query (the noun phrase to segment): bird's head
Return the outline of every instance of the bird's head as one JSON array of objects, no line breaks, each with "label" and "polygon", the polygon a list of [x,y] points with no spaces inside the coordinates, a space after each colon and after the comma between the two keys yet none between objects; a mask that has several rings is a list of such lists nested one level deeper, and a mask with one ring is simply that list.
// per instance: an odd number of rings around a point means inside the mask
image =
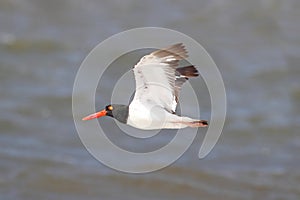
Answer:
[{"label": "bird's head", "polygon": [[82,120],[89,120],[102,117],[105,116],[109,116],[114,118],[123,123],[126,123],[128,118],[129,111],[129,107],[125,105],[115,104],[109,104],[111,105],[107,105],[103,110],[90,115],[83,118]]}]

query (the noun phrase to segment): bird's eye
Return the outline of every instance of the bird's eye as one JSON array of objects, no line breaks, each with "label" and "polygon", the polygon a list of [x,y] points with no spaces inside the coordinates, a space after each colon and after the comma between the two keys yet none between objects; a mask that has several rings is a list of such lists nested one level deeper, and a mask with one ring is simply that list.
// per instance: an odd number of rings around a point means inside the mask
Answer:
[{"label": "bird's eye", "polygon": [[106,108],[111,111],[113,110],[113,105],[112,107],[111,105]]}]

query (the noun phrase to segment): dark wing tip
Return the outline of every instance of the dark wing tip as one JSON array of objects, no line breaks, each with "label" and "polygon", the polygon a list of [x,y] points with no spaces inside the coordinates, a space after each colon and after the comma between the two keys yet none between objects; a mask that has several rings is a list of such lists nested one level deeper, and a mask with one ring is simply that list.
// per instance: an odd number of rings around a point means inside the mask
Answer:
[{"label": "dark wing tip", "polygon": [[180,60],[184,59],[188,57],[188,53],[183,44],[184,43],[178,43],[173,45],[160,50],[155,51],[151,54],[154,56],[156,56],[160,58],[164,58],[164,57],[172,55],[175,59]]},{"label": "dark wing tip", "polygon": [[198,70],[192,65],[191,66],[181,67],[176,69],[176,72],[183,76],[188,78],[193,77],[197,77],[199,74]]}]

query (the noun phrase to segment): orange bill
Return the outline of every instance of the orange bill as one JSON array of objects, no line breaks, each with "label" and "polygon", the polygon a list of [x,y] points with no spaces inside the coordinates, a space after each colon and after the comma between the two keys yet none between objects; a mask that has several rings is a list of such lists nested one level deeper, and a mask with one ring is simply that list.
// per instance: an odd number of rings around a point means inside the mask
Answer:
[{"label": "orange bill", "polygon": [[84,120],[84,121],[93,119],[102,117],[106,115],[107,114],[106,110],[102,110],[102,111],[92,114],[81,119],[83,120]]}]

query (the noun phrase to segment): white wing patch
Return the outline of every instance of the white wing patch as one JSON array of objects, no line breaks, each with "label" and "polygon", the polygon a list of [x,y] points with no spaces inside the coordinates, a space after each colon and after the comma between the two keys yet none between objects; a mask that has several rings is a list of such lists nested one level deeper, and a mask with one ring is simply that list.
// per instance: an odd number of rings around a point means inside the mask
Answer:
[{"label": "white wing patch", "polygon": [[141,59],[135,66],[133,70],[134,72],[136,84],[136,90],[135,95],[131,104],[132,105],[156,106],[160,106],[167,110],[168,112],[173,113],[177,105],[179,91],[182,85],[187,79],[179,73],[178,77],[178,71],[176,71],[179,61],[184,59],[188,57],[187,52],[184,47],[182,43],[178,43],[167,48],[155,51],[150,54],[143,57]]}]

